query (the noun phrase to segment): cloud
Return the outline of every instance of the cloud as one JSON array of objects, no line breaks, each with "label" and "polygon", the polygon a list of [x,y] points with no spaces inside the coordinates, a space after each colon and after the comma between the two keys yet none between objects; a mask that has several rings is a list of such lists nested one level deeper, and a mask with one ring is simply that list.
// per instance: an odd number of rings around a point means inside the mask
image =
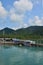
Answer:
[{"label": "cloud", "polygon": [[26,15],[23,13],[26,13],[26,11],[31,11],[33,7],[33,3],[31,1],[27,0],[18,0],[20,1],[15,1],[13,4],[13,5],[8,12],[3,6],[2,2],[0,0],[0,20],[2,17],[4,21],[4,17],[5,18],[8,16],[9,17],[11,21],[18,22],[19,24],[19,26],[12,28],[15,29],[16,29],[24,27],[24,28],[28,26],[27,25],[24,21],[24,19]]},{"label": "cloud", "polygon": [[21,28],[23,27],[20,26],[12,28],[14,30],[16,30]]},{"label": "cloud", "polygon": [[10,20],[14,22],[18,22],[19,24],[19,26],[13,27],[13,29],[24,28],[28,27],[28,24],[25,23],[24,20],[26,16],[25,14],[27,11],[31,11],[33,7],[33,3],[31,1],[27,0],[18,0],[20,1],[16,1],[13,3],[13,7],[11,8],[9,14],[10,12]]},{"label": "cloud", "polygon": [[34,18],[29,20],[29,24],[32,25],[42,26],[43,24],[43,17],[40,18],[39,16],[35,16]]},{"label": "cloud", "polygon": [[1,0],[0,2],[0,18],[2,18],[6,17],[8,13],[7,12],[3,6]]},{"label": "cloud", "polygon": [[34,20],[36,25],[40,25],[41,27],[42,23],[42,20],[38,18],[40,17],[36,16],[35,16]]},{"label": "cloud", "polygon": [[29,20],[28,23],[22,22],[18,24],[20,25],[12,28],[12,29],[17,30],[15,29],[26,28],[30,26],[43,26],[43,18],[39,19],[38,18],[40,17],[36,16],[34,18]]},{"label": "cloud", "polygon": [[33,3],[31,1],[27,0],[18,0],[20,1],[15,1],[13,5],[14,5],[15,9],[20,12],[24,13],[24,12],[32,10],[33,6]]},{"label": "cloud", "polygon": [[18,26],[11,28],[15,30],[22,28],[24,28],[28,27],[28,24],[21,22],[23,23]]},{"label": "cloud", "polygon": [[24,27],[23,28],[29,27],[28,26],[28,24],[24,23],[23,25]]},{"label": "cloud", "polygon": [[22,22],[23,20],[24,15],[22,14],[18,14],[14,11],[16,10],[11,9],[10,12],[10,19],[15,22]]},{"label": "cloud", "polygon": [[15,1],[12,8],[10,10],[10,18],[12,21],[23,22],[24,19],[26,15],[23,13],[27,13],[25,12],[28,11],[32,10],[33,6],[33,3],[31,1],[27,0],[18,0],[20,1]]}]

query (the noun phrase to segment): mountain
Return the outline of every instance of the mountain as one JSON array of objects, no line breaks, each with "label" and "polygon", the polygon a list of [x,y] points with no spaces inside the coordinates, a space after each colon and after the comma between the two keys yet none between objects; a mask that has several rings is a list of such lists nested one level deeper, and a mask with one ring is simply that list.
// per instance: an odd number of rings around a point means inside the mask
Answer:
[{"label": "mountain", "polygon": [[[30,27],[18,29],[19,30],[14,30],[9,28],[5,28],[1,30],[0,31],[0,37],[11,37],[22,38],[25,39],[23,38],[27,38],[27,39],[31,37],[34,38],[32,37],[38,36],[36,38],[39,36],[43,36],[43,26],[30,26]],[[4,34],[3,36],[3,32],[4,30]]]},{"label": "mountain", "polygon": [[7,27],[5,28],[1,30],[0,29],[0,33],[4,33],[3,32],[6,34],[11,34],[15,32],[14,30]]},{"label": "mountain", "polygon": [[28,34],[32,34],[39,35],[43,35],[43,26],[31,26],[29,27],[16,30],[17,33],[21,33]]},{"label": "mountain", "polygon": [[0,37],[11,37],[13,33],[14,36],[15,31],[14,30],[7,27],[1,30],[0,31]]}]

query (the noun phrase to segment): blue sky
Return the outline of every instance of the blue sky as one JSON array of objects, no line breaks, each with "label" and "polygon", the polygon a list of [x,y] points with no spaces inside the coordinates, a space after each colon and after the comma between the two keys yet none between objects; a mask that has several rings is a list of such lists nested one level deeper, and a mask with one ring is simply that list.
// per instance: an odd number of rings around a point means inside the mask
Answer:
[{"label": "blue sky", "polygon": [[0,0],[0,29],[7,27],[14,29],[25,28],[29,26],[43,26],[43,0]]}]

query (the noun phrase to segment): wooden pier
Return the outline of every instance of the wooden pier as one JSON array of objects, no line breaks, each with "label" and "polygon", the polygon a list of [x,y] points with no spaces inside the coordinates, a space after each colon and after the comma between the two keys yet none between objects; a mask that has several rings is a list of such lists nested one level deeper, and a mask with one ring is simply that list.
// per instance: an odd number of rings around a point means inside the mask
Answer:
[{"label": "wooden pier", "polygon": [[11,40],[7,39],[7,41],[3,40],[3,42],[1,38],[0,43],[0,45],[14,45],[23,46],[34,47],[43,47],[43,44],[37,43],[33,43],[32,41],[26,40]]},{"label": "wooden pier", "polygon": [[0,45],[14,45],[23,46],[34,47],[43,47],[43,44],[30,44],[26,45],[22,42],[21,44],[20,42],[16,44],[17,43],[11,42],[3,42],[5,43],[1,42]]},{"label": "wooden pier", "polygon": [[38,44],[40,43],[36,44],[31,44],[31,46],[38,47],[43,47],[43,44]]}]

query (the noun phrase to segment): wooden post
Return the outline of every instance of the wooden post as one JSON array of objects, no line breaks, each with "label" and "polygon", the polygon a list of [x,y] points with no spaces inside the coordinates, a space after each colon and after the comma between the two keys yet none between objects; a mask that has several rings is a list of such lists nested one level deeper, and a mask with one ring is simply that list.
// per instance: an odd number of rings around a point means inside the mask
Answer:
[{"label": "wooden post", "polygon": [[4,36],[5,32],[3,29],[3,43],[5,44]]}]

